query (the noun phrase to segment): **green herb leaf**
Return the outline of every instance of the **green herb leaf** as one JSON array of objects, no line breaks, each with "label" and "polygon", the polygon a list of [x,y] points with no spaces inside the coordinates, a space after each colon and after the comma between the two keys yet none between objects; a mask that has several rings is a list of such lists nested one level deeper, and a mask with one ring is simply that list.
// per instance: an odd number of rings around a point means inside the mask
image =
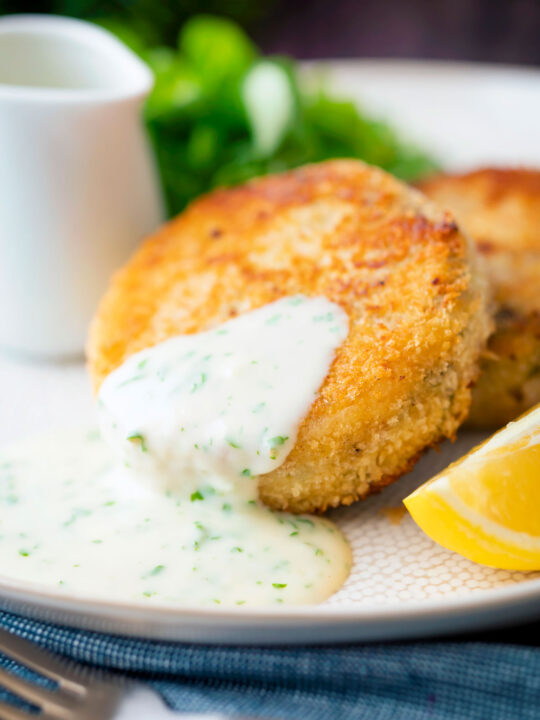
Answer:
[{"label": "green herb leaf", "polygon": [[315,525],[315,523],[309,518],[304,517],[300,516],[296,516],[295,521],[296,519],[296,522],[302,523],[312,527],[316,526]]},{"label": "green herb leaf", "polygon": [[136,444],[139,444],[142,452],[146,453],[148,450],[145,437],[139,433],[135,433],[128,436],[127,440]]},{"label": "green herb leaf", "polygon": [[238,25],[222,17],[215,17],[208,15],[199,15],[192,18],[185,23],[181,31],[179,39],[179,47],[181,51],[203,78],[210,88],[216,88],[227,79],[241,76],[256,56],[256,51],[251,42]]},{"label": "green herb leaf", "polygon": [[207,380],[207,374],[203,372],[199,375],[197,379],[193,384],[190,392],[193,393],[200,389],[206,382]]},{"label": "green herb leaf", "polygon": [[162,565],[156,565],[148,574],[148,576],[155,576],[163,572],[166,566]]},{"label": "green herb leaf", "polygon": [[135,376],[134,376],[120,383],[119,383],[117,387],[120,388],[124,387],[132,383],[140,380],[144,378],[144,375],[140,374]]},{"label": "green herb leaf", "polygon": [[[105,21],[113,32],[142,56],[154,72],[155,84],[144,110],[147,126],[155,152],[170,214],[175,215],[194,197],[218,186],[238,184],[256,176],[334,157],[355,157],[379,166],[409,182],[438,168],[432,158],[401,140],[391,127],[361,112],[352,100],[334,97],[321,80],[303,84],[295,62],[280,58],[260,58],[257,50],[241,28],[226,18],[207,15],[192,16],[181,28],[177,50],[167,47],[174,21],[155,14],[126,26],[113,18]],[[131,14],[142,13],[133,8]]]},{"label": "green herb leaf", "polygon": [[288,436],[276,436],[272,438],[268,441],[268,442],[271,448],[274,449],[282,445],[288,440]]}]

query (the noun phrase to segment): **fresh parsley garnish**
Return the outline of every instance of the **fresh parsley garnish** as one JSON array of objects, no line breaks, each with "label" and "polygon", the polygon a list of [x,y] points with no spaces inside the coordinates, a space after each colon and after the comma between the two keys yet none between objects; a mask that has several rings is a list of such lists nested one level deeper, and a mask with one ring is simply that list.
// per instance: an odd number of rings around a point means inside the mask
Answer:
[{"label": "fresh parsley garnish", "polygon": [[274,437],[269,440],[269,444],[272,449],[274,449],[280,446],[281,446],[288,440],[288,436],[279,436],[279,435]]},{"label": "fresh parsley garnish", "polygon": [[161,573],[165,568],[165,566],[160,564],[160,565],[155,566],[148,574],[148,576],[155,576]]},{"label": "fresh parsley garnish", "polygon": [[201,372],[198,378],[193,384],[190,392],[193,393],[200,389],[206,382],[208,377],[206,373],[202,373]]},{"label": "fresh parsley garnish", "polygon": [[127,437],[127,440],[135,444],[139,444],[142,452],[146,453],[148,450],[145,437],[140,433],[133,433]]}]

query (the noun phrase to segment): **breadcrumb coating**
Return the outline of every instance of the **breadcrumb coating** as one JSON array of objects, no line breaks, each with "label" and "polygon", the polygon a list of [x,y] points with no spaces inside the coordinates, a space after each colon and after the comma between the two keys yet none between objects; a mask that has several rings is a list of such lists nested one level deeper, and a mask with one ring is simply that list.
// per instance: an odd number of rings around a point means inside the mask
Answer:
[{"label": "breadcrumb coating", "polygon": [[382,171],[353,160],[335,160],[259,179],[238,187],[216,191],[195,201],[187,210],[148,239],[112,281],[93,322],[88,345],[89,368],[96,386],[130,354],[180,333],[199,332],[287,295],[325,296],[347,311],[351,328],[309,412],[301,424],[295,446],[282,466],[259,478],[260,497],[270,506],[295,512],[318,511],[362,498],[408,471],[425,449],[454,434],[469,411],[471,388],[478,374],[478,358],[490,329],[483,276],[477,271],[473,248],[458,229],[451,215],[438,209],[422,195]]},{"label": "breadcrumb coating", "polygon": [[489,341],[488,350],[481,362],[481,375],[473,393],[473,400],[468,424],[477,427],[500,427],[540,402],[540,170],[484,168],[467,174],[438,176],[422,185],[423,191],[436,202],[454,212],[460,224],[475,240],[479,251],[483,256],[497,306],[496,329]]}]

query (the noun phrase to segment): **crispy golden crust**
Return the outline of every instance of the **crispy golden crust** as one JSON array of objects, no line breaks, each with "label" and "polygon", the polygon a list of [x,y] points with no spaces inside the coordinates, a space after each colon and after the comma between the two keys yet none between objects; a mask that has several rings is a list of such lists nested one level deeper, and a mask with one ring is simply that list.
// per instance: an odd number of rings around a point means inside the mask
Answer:
[{"label": "crispy golden crust", "polygon": [[477,376],[477,358],[489,330],[482,286],[470,264],[469,246],[448,214],[440,212],[419,194],[383,172],[355,161],[333,161],[258,180],[237,188],[215,192],[194,202],[185,212],[146,241],[125,268],[115,276],[93,322],[88,349],[90,370],[96,385],[129,354],[176,334],[200,331],[288,294],[324,295],[344,308],[350,317],[350,331],[307,417],[302,422],[294,449],[280,468],[260,478],[260,495],[269,505],[301,512],[351,502],[405,472],[423,449],[453,434],[469,410],[471,384]]},{"label": "crispy golden crust", "polygon": [[473,402],[468,424],[478,427],[494,427],[503,425],[540,401],[540,171],[520,169],[491,169],[487,168],[463,175],[446,175],[435,177],[422,185],[422,190],[435,201],[454,212],[461,226],[472,235],[484,259],[488,275],[498,307],[495,332],[489,342],[489,351],[481,362],[482,374],[473,392]]}]

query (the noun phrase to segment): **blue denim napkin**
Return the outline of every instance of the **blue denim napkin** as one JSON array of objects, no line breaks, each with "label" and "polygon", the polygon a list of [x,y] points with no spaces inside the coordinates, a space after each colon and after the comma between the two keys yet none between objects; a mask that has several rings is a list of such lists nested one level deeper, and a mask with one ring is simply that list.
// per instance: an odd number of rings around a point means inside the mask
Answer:
[{"label": "blue denim napkin", "polygon": [[0,611],[0,625],[47,648],[77,661],[106,668],[148,683],[159,692],[170,707],[182,712],[213,712],[305,720],[538,720],[540,716],[540,649],[509,644],[476,642],[447,642],[265,648],[208,646],[110,636],[28,620]]}]

